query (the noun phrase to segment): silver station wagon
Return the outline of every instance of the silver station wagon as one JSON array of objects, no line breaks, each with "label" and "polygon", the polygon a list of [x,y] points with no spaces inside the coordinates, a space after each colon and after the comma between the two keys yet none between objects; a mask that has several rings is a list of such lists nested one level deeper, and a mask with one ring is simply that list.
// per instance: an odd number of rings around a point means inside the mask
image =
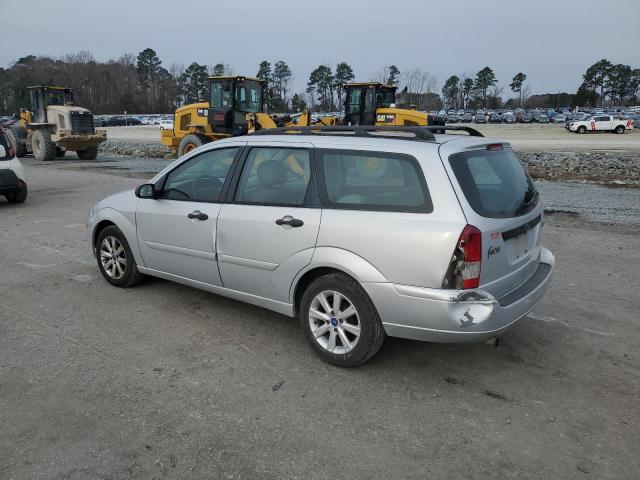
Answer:
[{"label": "silver station wagon", "polygon": [[532,180],[508,143],[487,139],[469,127],[446,127],[455,134],[434,133],[433,127],[312,127],[268,130],[206,144],[177,160],[146,184],[100,201],[89,213],[90,242],[100,270],[108,282],[119,287],[132,287],[146,275],[172,280],[298,318],[314,350],[328,362],[342,366],[358,366],[377,353],[387,335],[434,342],[467,342],[489,340],[503,333],[535,306],[549,286],[554,268],[554,255],[540,244],[543,208]]}]

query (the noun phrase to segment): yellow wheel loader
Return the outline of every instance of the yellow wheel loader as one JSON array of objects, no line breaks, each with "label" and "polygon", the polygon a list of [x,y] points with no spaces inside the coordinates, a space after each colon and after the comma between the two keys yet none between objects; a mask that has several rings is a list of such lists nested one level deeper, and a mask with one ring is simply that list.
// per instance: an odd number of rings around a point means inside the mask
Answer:
[{"label": "yellow wheel loader", "polygon": [[344,84],[344,89],[346,93],[346,98],[343,125],[404,126],[444,126],[444,120],[438,117],[412,109],[396,108],[396,86],[373,82],[355,83]]},{"label": "yellow wheel loader", "polygon": [[309,112],[275,118],[265,113],[265,82],[256,78],[240,76],[211,76],[209,80],[209,100],[186,105],[177,109],[174,115],[174,129],[161,131],[161,142],[179,157],[206,143],[224,138],[241,135],[263,129],[296,125],[307,126],[314,124],[331,125],[335,123],[335,119],[331,118],[313,121]]},{"label": "yellow wheel loader", "polygon": [[18,157],[23,157],[28,153],[33,153],[37,160],[50,160],[62,156],[68,151],[75,151],[79,158],[85,160],[92,160],[96,158],[99,144],[106,140],[106,130],[95,130],[93,115],[88,109],[76,106],[73,102],[73,90],[65,87],[39,86],[32,86],[27,89],[29,94],[30,102],[30,110],[21,109],[19,124],[11,128],[16,141],[16,152]]}]

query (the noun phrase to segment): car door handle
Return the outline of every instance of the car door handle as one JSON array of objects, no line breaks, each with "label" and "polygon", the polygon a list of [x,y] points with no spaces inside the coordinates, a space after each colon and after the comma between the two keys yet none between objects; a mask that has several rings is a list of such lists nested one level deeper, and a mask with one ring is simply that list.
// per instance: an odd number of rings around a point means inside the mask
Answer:
[{"label": "car door handle", "polygon": [[208,219],[209,218],[207,214],[203,213],[198,210],[196,210],[193,212],[188,214],[187,217],[190,219],[195,219],[203,221]]},{"label": "car door handle", "polygon": [[300,227],[304,225],[303,221],[299,219],[296,219],[290,216],[286,216],[284,217],[276,220],[275,223],[280,226],[284,225],[288,225],[294,228],[296,228]]}]

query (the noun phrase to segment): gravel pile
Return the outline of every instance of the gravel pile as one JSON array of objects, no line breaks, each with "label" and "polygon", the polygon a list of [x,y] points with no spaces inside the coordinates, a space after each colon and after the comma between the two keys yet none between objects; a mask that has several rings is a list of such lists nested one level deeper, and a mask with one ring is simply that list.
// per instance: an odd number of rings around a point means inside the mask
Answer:
[{"label": "gravel pile", "polygon": [[614,185],[640,186],[640,156],[634,153],[624,152],[549,152],[542,153],[531,152],[519,152],[518,156],[528,167],[533,178],[555,181],[577,180]]},{"label": "gravel pile", "polygon": [[100,145],[99,151],[105,155],[110,156],[123,156],[139,158],[174,158],[170,150],[165,146],[159,143],[145,143],[123,142],[116,142],[108,140]]}]

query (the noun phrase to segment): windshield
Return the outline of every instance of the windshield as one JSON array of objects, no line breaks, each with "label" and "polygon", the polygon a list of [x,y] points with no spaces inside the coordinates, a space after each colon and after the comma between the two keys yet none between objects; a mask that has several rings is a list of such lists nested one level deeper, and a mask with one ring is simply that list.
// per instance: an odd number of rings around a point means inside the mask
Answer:
[{"label": "windshield", "polygon": [[449,157],[449,161],[459,184],[472,208],[481,216],[489,218],[508,218],[520,216],[530,211],[537,205],[538,195],[532,180],[524,166],[509,147],[499,150],[479,150],[454,154]]},{"label": "windshield", "polygon": [[379,88],[376,94],[376,108],[387,108],[391,106],[395,101],[394,96],[394,90],[387,88]]},{"label": "windshield", "polygon": [[58,89],[52,89],[50,90],[45,90],[44,96],[45,96],[44,103],[45,101],[45,106],[54,105],[64,106],[66,102],[73,102],[71,91]]},{"label": "windshield", "polygon": [[250,80],[246,80],[243,82],[236,85],[236,104],[239,111],[247,113],[256,113],[262,111],[262,85],[258,82]]}]

